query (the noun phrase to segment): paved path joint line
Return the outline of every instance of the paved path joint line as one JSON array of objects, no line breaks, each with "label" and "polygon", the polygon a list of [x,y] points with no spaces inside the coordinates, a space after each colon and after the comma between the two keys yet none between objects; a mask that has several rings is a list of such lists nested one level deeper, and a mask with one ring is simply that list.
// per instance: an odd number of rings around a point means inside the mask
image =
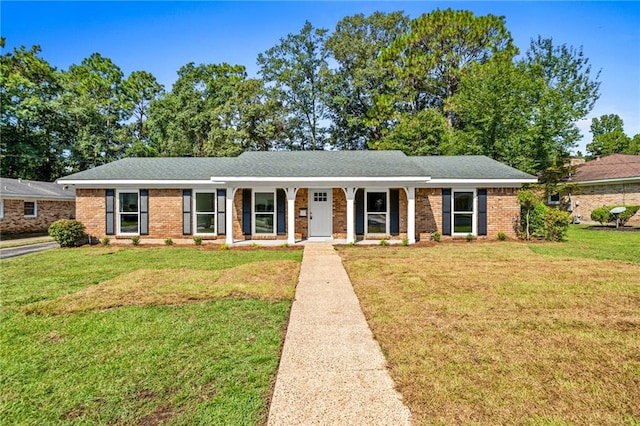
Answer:
[{"label": "paved path joint line", "polygon": [[369,328],[350,281],[339,256],[330,244],[307,244],[305,248],[295,299],[292,308],[268,419],[268,425],[410,425],[410,412],[403,403],[388,373],[383,355]]}]

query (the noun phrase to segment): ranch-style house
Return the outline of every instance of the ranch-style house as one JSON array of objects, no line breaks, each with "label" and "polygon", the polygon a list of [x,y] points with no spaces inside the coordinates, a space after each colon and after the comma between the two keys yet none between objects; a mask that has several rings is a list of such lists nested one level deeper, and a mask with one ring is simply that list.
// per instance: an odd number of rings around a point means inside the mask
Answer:
[{"label": "ranch-style house", "polygon": [[429,238],[436,231],[445,236],[472,236],[494,238],[501,232],[514,238],[521,213],[515,194],[523,184],[537,182],[535,177],[483,156],[444,156],[410,157],[399,151],[296,151],[292,152],[246,152],[235,158],[196,158],[186,157],[164,158],[127,158],[58,179],[59,184],[76,187],[76,216],[86,227],[87,233],[94,238],[130,239],[137,235],[141,240],[162,238],[187,239],[199,236],[205,240],[220,239],[229,244],[243,240],[277,239],[292,244],[301,240],[343,240],[349,243],[364,239],[406,239],[410,243]]}]

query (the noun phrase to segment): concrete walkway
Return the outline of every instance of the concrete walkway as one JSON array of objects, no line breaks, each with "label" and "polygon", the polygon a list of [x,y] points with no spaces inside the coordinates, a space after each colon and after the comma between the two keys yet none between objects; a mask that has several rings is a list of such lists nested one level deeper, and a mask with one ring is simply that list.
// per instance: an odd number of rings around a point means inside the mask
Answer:
[{"label": "concrete walkway", "polygon": [[269,425],[410,425],[410,412],[402,402],[386,369],[386,363],[378,344],[373,337],[339,256],[330,244],[306,244],[295,298],[292,309],[268,420]]}]

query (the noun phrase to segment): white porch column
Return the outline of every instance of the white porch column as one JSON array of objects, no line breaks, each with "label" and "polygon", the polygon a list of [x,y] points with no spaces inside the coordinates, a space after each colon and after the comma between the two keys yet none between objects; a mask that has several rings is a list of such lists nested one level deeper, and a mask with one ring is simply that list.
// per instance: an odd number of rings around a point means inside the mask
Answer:
[{"label": "white porch column", "polygon": [[291,245],[295,244],[295,199],[297,191],[297,188],[284,188],[287,196],[287,243]]},{"label": "white porch column", "polygon": [[234,215],[233,202],[236,188],[226,187],[225,212],[225,226],[226,234],[225,243],[229,245],[233,244],[234,240],[233,235],[233,217]]},{"label": "white porch column", "polygon": [[416,244],[415,219],[416,212],[415,207],[415,187],[409,187],[405,188],[407,195],[407,236],[409,244]]},{"label": "white porch column", "polygon": [[355,243],[355,205],[354,201],[357,188],[351,187],[343,188],[345,193],[346,199],[347,221],[347,243]]}]

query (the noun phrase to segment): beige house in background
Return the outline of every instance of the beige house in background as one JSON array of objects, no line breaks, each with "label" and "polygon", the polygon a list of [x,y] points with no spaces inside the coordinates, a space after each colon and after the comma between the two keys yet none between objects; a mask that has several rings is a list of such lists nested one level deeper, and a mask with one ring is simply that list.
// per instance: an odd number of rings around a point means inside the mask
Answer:
[{"label": "beige house in background", "polygon": [[[570,177],[569,182],[577,185],[578,189],[577,193],[572,195],[571,200],[572,214],[581,216],[581,222],[590,222],[590,215],[593,210],[599,207],[617,205],[640,205],[640,155],[613,154],[578,165],[575,173]],[[640,214],[636,214],[627,224],[636,226],[640,225]]]},{"label": "beige house in background", "polygon": [[59,185],[54,183],[5,178],[0,178],[0,231],[1,235],[10,234],[19,234],[42,233],[47,232],[49,226],[56,220],[75,218],[75,188]]}]

